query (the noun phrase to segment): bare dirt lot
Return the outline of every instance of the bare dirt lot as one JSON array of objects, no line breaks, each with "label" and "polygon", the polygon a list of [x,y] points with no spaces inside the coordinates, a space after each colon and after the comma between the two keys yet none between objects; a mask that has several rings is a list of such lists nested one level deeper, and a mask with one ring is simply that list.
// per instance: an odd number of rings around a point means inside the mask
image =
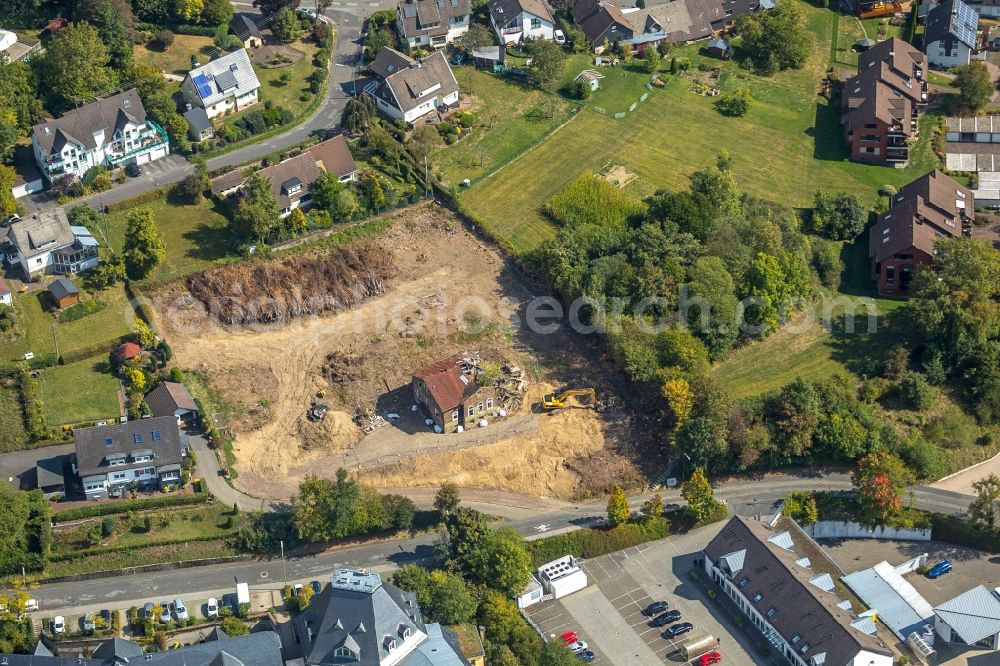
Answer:
[{"label": "bare dirt lot", "polygon": [[[179,366],[203,370],[230,407],[240,489],[254,496],[288,499],[306,474],[332,476],[340,465],[356,472],[361,480],[380,487],[434,486],[451,479],[466,487],[493,488],[563,499],[604,489],[615,483],[637,484],[643,476],[628,460],[638,438],[629,413],[598,378],[608,373],[574,335],[561,329],[549,334],[534,333],[519,325],[523,308],[532,295],[519,275],[444,210],[433,205],[400,212],[377,243],[392,254],[395,269],[379,294],[350,309],[264,325],[235,328],[214,324],[203,301],[191,297],[185,284],[170,285],[154,296],[159,327],[171,344]],[[460,434],[436,435],[425,426],[422,414],[410,412],[413,401],[409,386],[411,373],[426,364],[463,351],[479,353],[485,359],[514,362],[525,371],[528,385],[523,405],[506,418]],[[543,393],[566,386],[597,386],[600,409],[569,409],[552,416],[531,411]],[[366,435],[352,419],[358,407],[374,409],[379,415],[399,414],[401,418]],[[323,422],[309,422],[304,414],[316,396],[331,408]]]}]

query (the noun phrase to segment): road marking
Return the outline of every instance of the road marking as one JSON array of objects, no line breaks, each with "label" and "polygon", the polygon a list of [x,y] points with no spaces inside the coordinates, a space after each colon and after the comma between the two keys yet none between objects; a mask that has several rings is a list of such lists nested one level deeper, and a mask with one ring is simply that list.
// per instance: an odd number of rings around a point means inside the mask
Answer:
[{"label": "road marking", "polygon": [[534,527],[533,529],[538,532],[542,533],[550,530],[551,529],[549,524],[541,524],[539,525]]}]

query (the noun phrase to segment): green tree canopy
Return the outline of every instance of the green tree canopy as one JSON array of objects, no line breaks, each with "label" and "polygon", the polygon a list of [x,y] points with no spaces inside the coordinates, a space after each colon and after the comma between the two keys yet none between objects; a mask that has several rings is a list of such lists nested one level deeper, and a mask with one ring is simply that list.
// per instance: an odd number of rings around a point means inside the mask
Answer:
[{"label": "green tree canopy", "polygon": [[141,279],[148,276],[155,267],[162,261],[166,254],[166,248],[163,236],[157,227],[151,210],[147,208],[141,208],[128,213],[126,236],[122,253],[128,276],[133,279]]},{"label": "green tree canopy", "polygon": [[969,507],[969,514],[973,521],[985,529],[991,531],[996,529],[997,504],[1000,499],[1000,478],[995,474],[991,474],[972,483],[976,498]]},{"label": "green tree canopy", "polygon": [[356,519],[355,512],[361,493],[360,489],[355,481],[349,478],[347,470],[340,468],[337,472],[335,481],[309,475],[300,483],[298,495],[292,500],[295,528],[300,538],[306,541],[325,541],[349,535]]},{"label": "green tree canopy", "polygon": [[955,77],[952,84],[959,89],[957,101],[962,108],[975,112],[984,107],[992,98],[996,90],[992,77],[984,61],[978,60],[973,60],[967,64],[961,65],[955,69]]},{"label": "green tree canopy", "polygon": [[631,514],[631,510],[624,492],[620,486],[615,486],[612,491],[607,504],[607,518],[609,523],[613,526],[617,526],[626,522],[629,518]]},{"label": "green tree canopy", "polygon": [[61,31],[59,36],[48,44],[43,56],[32,60],[38,65],[41,80],[45,81],[46,88],[59,105],[67,106],[90,101],[99,94],[110,91],[118,81],[115,71],[109,67],[111,57],[97,30],[88,23],[70,24]]},{"label": "green tree canopy", "polygon": [[281,220],[276,198],[271,189],[271,184],[267,178],[255,173],[248,178],[241,191],[241,198],[233,214],[232,219],[234,230],[239,237],[249,241],[263,241],[268,239],[272,234]]},{"label": "green tree canopy", "polygon": [[527,54],[532,60],[531,71],[542,86],[549,86],[555,83],[561,75],[566,55],[559,45],[549,39],[534,39],[527,41],[526,48]]},{"label": "green tree canopy", "polygon": [[812,227],[816,232],[834,240],[851,240],[860,235],[867,223],[868,211],[856,195],[845,192],[834,194],[818,191],[815,195],[815,204],[812,214]]},{"label": "green tree canopy", "polygon": [[791,68],[798,69],[804,65],[809,55],[812,43],[812,37],[806,28],[803,9],[791,0],[778,0],[775,7],[771,10],[742,15],[737,19],[735,31],[742,39],[742,46],[756,70],[765,75],[772,75],[778,71]]},{"label": "green tree canopy", "polygon": [[703,520],[712,514],[717,504],[714,498],[714,492],[702,468],[695,468],[690,477],[682,485],[682,496],[687,503],[687,510],[697,522]]}]

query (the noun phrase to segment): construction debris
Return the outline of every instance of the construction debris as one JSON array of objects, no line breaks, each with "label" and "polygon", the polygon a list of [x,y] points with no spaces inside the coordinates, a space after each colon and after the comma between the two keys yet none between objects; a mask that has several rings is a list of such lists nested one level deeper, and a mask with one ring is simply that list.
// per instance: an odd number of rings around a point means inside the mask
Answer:
[{"label": "construction debris", "polygon": [[329,408],[328,405],[314,401],[311,407],[307,412],[307,417],[310,421],[317,422],[323,421]]}]

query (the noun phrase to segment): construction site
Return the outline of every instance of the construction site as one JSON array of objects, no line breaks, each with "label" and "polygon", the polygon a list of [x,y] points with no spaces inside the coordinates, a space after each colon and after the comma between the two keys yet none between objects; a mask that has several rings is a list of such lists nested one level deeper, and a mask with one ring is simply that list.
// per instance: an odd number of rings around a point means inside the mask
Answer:
[{"label": "construction site", "polygon": [[633,416],[607,383],[607,372],[596,372],[598,347],[563,328],[545,335],[519,325],[523,308],[535,295],[520,274],[448,212],[433,204],[397,213],[380,237],[355,247],[255,262],[251,265],[222,268],[165,287],[153,296],[158,324],[181,367],[200,370],[226,405],[234,441],[238,488],[254,497],[288,499],[306,475],[332,476],[343,466],[367,483],[384,488],[433,487],[449,479],[464,486],[568,499],[606,490],[615,484],[639,485],[645,478],[634,462],[642,438]]}]

